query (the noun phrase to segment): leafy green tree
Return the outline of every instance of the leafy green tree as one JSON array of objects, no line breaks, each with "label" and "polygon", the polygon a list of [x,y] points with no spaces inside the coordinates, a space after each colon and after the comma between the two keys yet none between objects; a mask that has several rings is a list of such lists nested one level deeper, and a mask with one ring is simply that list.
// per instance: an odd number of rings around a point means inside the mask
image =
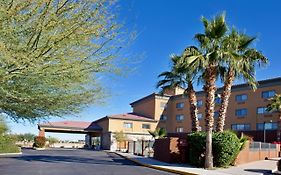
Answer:
[{"label": "leafy green tree", "polygon": [[4,118],[1,116],[0,117],[0,138],[2,134],[3,136],[9,129]]},{"label": "leafy green tree", "polygon": [[[193,84],[197,77],[197,70],[190,67],[189,68],[185,68],[181,63],[181,58],[183,57],[176,55],[172,55],[171,58],[172,62],[172,66],[171,71],[166,71],[162,73],[158,76],[159,78],[164,77],[157,84],[157,88],[161,87],[162,89],[162,93],[166,90],[172,89],[178,87],[186,88],[184,93],[187,94],[190,106],[190,113],[192,124],[192,131],[199,131],[199,123],[197,115],[198,111],[197,106],[197,102],[196,93],[194,89]],[[185,53],[186,54],[193,54],[192,52],[192,48],[190,48],[189,53],[187,53],[187,49]]]},{"label": "leafy green tree", "polygon": [[154,139],[163,138],[167,136],[166,130],[163,128],[157,128],[153,131],[148,131],[150,134]]},{"label": "leafy green tree", "polygon": [[254,42],[256,38],[245,35],[247,34],[237,32],[233,27],[231,32],[226,36],[222,42],[222,49],[224,50],[223,55],[224,63],[220,68],[220,72],[223,82],[224,82],[223,91],[221,95],[221,99],[222,99],[219,111],[219,115],[218,117],[216,130],[219,132],[223,131],[229,100],[231,93],[231,88],[235,79],[240,78],[244,79],[251,85],[254,90],[256,89],[255,70],[256,65],[260,66],[267,64],[268,60],[262,53],[251,47],[252,43]]},{"label": "leafy green tree", "polygon": [[49,143],[49,145],[53,145],[54,143],[58,143],[59,141],[57,138],[49,136],[47,139],[47,140]]},{"label": "leafy green tree", "polygon": [[0,69],[0,110],[16,121],[20,119],[32,121],[41,118],[45,118],[51,116],[60,116],[77,113],[86,105],[96,103],[104,97],[104,89],[98,80],[100,76],[107,72],[112,73],[120,71],[116,66],[121,64],[117,62],[119,51],[124,40],[121,30],[121,25],[117,23],[116,17],[113,10],[115,6],[111,1],[103,0],[85,0],[81,1],[71,0],[31,0],[27,1],[17,0],[0,1],[0,52],[1,56]]},{"label": "leafy green tree", "polygon": [[37,136],[35,134],[29,133],[23,133],[25,134],[20,134],[16,135],[17,140],[20,141],[24,141],[31,142],[35,140],[33,139]]},{"label": "leafy green tree", "polygon": [[267,110],[267,111],[272,112],[278,112],[279,114],[278,122],[277,137],[277,141],[280,142],[281,132],[281,94],[277,94],[271,99],[271,103],[269,105],[268,103]]},{"label": "leafy green tree", "polygon": [[120,146],[122,146],[120,144],[123,142],[127,141],[127,139],[128,139],[126,134],[122,131],[118,132],[116,132],[113,137],[114,137],[117,142],[117,145],[119,145],[119,147],[118,149],[120,150]]}]

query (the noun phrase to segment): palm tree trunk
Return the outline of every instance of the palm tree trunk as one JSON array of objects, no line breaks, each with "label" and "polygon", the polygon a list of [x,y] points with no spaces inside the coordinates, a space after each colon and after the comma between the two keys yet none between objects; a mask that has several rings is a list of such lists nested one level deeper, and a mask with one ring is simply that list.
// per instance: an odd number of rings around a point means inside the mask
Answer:
[{"label": "palm tree trunk", "polygon": [[198,113],[197,104],[196,91],[195,93],[193,85],[191,81],[189,81],[188,84],[188,97],[190,105],[190,113],[192,124],[192,131],[195,132],[199,131],[199,123],[197,115]]},{"label": "palm tree trunk", "polygon": [[221,105],[219,111],[219,116],[217,122],[217,126],[216,128],[217,132],[222,132],[224,129],[226,115],[229,102],[229,97],[230,99],[232,85],[235,78],[234,72],[233,69],[230,68],[228,72],[227,78],[224,83],[223,91],[221,97],[222,100]]},{"label": "palm tree trunk", "polygon": [[206,169],[210,169],[213,168],[213,164],[212,145],[212,133],[214,122],[214,115],[215,101],[214,103],[215,98],[216,86],[215,87],[216,77],[216,72],[215,67],[211,67],[206,69],[206,74],[204,90],[206,94],[206,102],[205,106],[206,106],[205,112],[206,118],[205,116],[206,128],[206,143],[205,162],[205,167]]}]

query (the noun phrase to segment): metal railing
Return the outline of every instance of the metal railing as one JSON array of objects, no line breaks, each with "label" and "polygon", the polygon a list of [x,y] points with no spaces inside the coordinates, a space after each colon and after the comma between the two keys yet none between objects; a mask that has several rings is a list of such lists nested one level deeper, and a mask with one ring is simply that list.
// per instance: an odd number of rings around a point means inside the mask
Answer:
[{"label": "metal railing", "polygon": [[253,151],[266,150],[272,150],[277,149],[277,144],[266,143],[260,142],[251,142],[249,146],[249,149]]}]

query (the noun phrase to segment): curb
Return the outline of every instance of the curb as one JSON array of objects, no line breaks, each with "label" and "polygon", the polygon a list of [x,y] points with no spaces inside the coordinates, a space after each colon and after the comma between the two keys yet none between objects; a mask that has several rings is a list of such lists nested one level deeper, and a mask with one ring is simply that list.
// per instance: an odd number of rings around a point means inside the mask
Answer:
[{"label": "curb", "polygon": [[0,157],[8,157],[18,155],[22,155],[22,152],[18,152],[20,153],[2,153],[1,152]]},{"label": "curb", "polygon": [[139,165],[150,168],[154,169],[168,172],[173,173],[179,174],[182,175],[198,175],[200,174],[191,173],[183,171],[175,170],[161,167],[155,166],[149,164],[145,164],[133,159],[127,157],[116,152],[112,152],[110,153],[115,153],[117,155],[133,162]]}]

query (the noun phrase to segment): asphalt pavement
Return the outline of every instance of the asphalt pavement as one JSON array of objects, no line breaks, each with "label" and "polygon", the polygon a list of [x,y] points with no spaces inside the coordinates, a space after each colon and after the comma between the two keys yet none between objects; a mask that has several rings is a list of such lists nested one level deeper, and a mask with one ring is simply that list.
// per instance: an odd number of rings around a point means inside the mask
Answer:
[{"label": "asphalt pavement", "polygon": [[44,150],[40,151],[29,149],[23,149],[23,154],[18,156],[8,157],[0,157],[0,174],[3,175],[163,175],[172,175],[172,173],[165,172],[152,169],[140,166],[115,154],[102,151],[97,151],[76,149],[72,150],[62,149]]}]

